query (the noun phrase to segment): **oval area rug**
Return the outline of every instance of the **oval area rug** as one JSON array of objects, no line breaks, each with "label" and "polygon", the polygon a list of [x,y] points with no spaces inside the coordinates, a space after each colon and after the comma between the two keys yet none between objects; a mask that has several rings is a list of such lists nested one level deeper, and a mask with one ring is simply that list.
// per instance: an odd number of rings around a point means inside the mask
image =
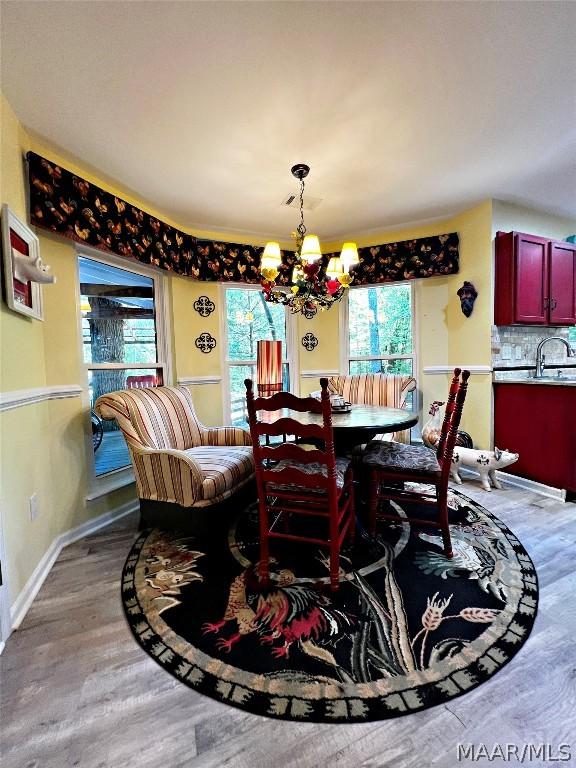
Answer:
[{"label": "oval area rug", "polygon": [[451,490],[453,560],[443,557],[441,536],[434,530],[413,527],[402,510],[399,523],[381,523],[374,539],[359,529],[354,546],[343,549],[340,588],[335,594],[329,591],[326,555],[312,545],[284,543],[273,550],[272,580],[268,589],[260,589],[255,574],[258,556],[258,522],[256,505],[244,510],[228,528],[211,526],[206,532],[193,535],[155,530],[144,532],[135,543],[123,568],[122,597],[128,622],[141,647],[169,672],[190,687],[217,700],[265,716],[308,722],[359,722],[391,718],[441,704],[482,684],[504,666],[527,640],[536,616],[538,589],[535,569],[525,549],[502,521],[461,493]]}]

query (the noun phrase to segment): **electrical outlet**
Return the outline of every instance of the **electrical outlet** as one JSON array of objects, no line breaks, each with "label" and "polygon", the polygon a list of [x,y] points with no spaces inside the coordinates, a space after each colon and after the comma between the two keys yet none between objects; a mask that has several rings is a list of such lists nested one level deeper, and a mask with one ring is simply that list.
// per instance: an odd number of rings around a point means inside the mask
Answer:
[{"label": "electrical outlet", "polygon": [[37,519],[39,511],[38,504],[38,498],[36,493],[33,493],[29,498],[29,505],[30,521],[33,522]]}]

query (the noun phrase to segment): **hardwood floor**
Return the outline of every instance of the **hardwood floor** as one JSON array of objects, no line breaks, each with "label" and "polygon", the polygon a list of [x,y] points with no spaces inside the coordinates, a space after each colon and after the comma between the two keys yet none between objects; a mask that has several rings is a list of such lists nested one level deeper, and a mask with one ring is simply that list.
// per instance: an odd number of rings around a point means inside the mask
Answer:
[{"label": "hardwood floor", "polygon": [[536,563],[540,584],[540,607],[534,631],[518,655],[491,680],[465,696],[444,705],[398,719],[358,725],[301,724],[267,719],[234,709],[193,692],[166,673],[136,645],[125,622],[120,601],[119,575],[136,530],[135,517],[68,547],[61,554],[20,629],[12,635],[0,660],[1,688],[1,754],[3,768],[205,768],[227,766],[235,768],[276,768],[329,766],[333,768],[433,766],[452,768],[458,764],[456,745],[549,743],[557,755],[558,744],[571,744],[572,763],[576,766],[576,504],[564,504],[513,488],[485,493],[476,482],[465,482],[462,491],[499,515],[519,537]]}]

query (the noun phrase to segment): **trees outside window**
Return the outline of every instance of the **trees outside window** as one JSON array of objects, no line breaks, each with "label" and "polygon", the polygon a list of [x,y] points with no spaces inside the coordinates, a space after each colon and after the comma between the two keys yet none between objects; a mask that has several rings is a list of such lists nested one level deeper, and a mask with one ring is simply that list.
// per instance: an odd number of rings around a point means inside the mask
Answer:
[{"label": "trees outside window", "polygon": [[353,288],[348,292],[348,368],[350,374],[379,373],[392,373],[413,374],[414,365],[413,312],[413,296],[411,284],[402,283]]}]

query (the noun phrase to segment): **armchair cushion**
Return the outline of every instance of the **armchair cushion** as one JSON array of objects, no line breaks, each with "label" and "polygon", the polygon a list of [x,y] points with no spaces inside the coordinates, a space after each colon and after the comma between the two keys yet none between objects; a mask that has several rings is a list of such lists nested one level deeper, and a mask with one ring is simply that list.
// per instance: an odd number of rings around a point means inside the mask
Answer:
[{"label": "armchair cushion", "polygon": [[232,491],[254,474],[254,460],[251,446],[221,447],[209,447],[191,448],[183,453],[197,461],[203,476],[201,495],[202,500],[210,500]]}]

